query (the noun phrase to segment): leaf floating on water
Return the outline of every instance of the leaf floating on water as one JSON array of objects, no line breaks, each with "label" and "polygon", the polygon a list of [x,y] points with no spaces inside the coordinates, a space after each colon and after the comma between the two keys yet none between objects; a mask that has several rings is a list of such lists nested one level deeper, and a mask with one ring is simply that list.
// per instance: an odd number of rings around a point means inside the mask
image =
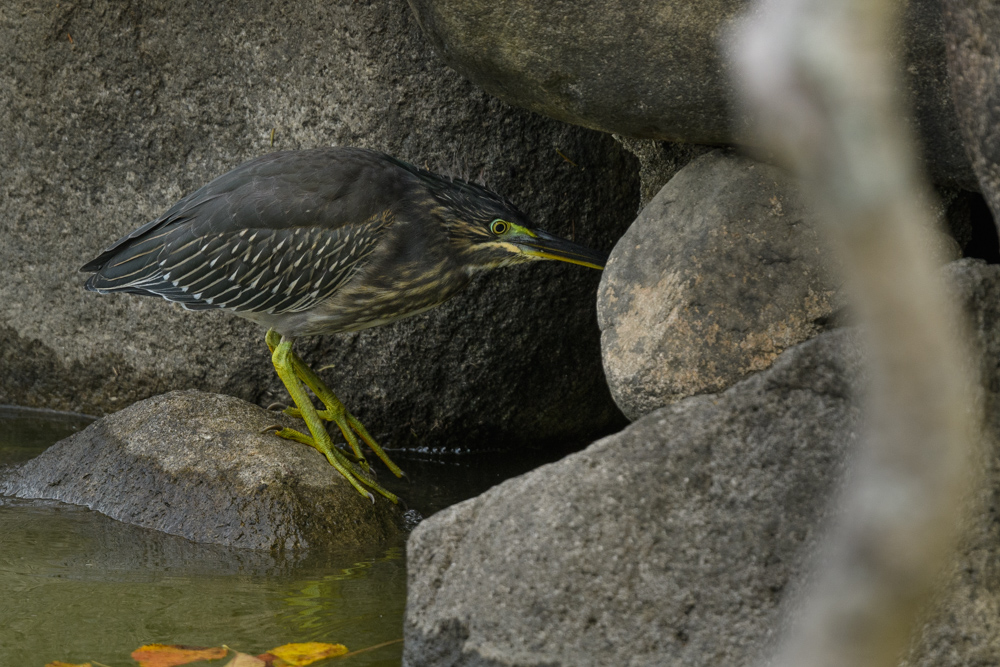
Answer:
[{"label": "leaf floating on water", "polygon": [[225,667],[268,667],[269,664],[260,658],[236,651],[234,651],[234,656],[232,660],[225,665]]},{"label": "leaf floating on water", "polygon": [[224,657],[229,653],[225,647],[195,647],[175,645],[151,644],[140,647],[131,653],[131,657],[139,663],[140,667],[174,667],[198,661],[212,660]]},{"label": "leaf floating on water", "polygon": [[[177,667],[191,663],[214,660],[226,657],[232,651],[232,657],[224,667],[304,667],[320,660],[347,654],[348,650],[345,645],[314,642],[285,644],[257,657],[224,647],[197,647],[177,645],[152,644],[143,646],[131,653],[131,657],[139,663],[139,667]],[[48,662],[45,667],[94,667],[94,663],[69,663],[61,661]]]},{"label": "leaf floating on water", "polygon": [[259,656],[266,660],[272,656],[278,659],[272,663],[277,667],[303,667],[317,661],[346,654],[349,650],[342,644],[334,644],[315,642],[285,644]]}]

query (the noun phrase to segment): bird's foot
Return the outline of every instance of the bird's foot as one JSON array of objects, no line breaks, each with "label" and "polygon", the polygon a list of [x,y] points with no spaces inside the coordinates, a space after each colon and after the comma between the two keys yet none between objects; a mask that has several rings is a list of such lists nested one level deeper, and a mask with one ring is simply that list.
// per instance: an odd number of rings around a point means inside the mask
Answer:
[{"label": "bird's foot", "polygon": [[[280,412],[294,418],[302,419],[302,412],[299,408],[279,402],[273,402],[267,406],[266,410],[274,412]],[[325,421],[335,421],[332,411],[325,410],[317,410],[317,414],[319,418]]]},{"label": "bird's foot", "polygon": [[382,461],[391,472],[398,478],[406,477],[405,473],[393,462],[360,421],[352,414],[346,408],[325,386],[321,386],[316,393],[327,409],[317,411],[317,416],[321,419],[336,424],[345,440],[358,457],[364,457],[360,452],[360,442],[364,442]]},{"label": "bird's foot", "polygon": [[358,458],[350,452],[329,443],[317,443],[315,439],[308,435],[292,429],[278,425],[273,425],[262,429],[262,433],[273,432],[276,436],[311,446],[322,454],[347,480],[359,492],[374,502],[374,496],[360,485],[367,486],[395,504],[401,502],[397,496],[384,488],[376,482],[377,475],[364,458]]},{"label": "bird's foot", "polygon": [[[357,453],[360,449],[355,436],[353,445],[350,439],[357,434],[379,457],[396,477],[410,481],[409,476],[397,466],[384,452],[367,432],[358,420],[345,409],[340,415],[330,409],[315,411],[320,420],[336,423],[345,438]],[[281,412],[294,418],[303,419],[302,411],[295,407],[285,407]],[[288,436],[288,438],[315,447],[311,438],[303,434],[299,434],[304,440],[296,436]],[[362,454],[354,457],[365,466],[367,466],[366,460]],[[284,429],[293,433],[298,433],[290,429]]]},{"label": "bird's foot", "polygon": [[[309,435],[293,429],[274,424],[262,429],[260,433],[266,433],[273,432],[276,436],[304,444],[317,449],[320,453],[324,453],[322,447],[317,445],[315,440]],[[367,461],[364,457],[357,457],[353,453],[341,447],[334,445],[342,455],[352,463],[360,468],[369,476],[373,479],[377,479],[377,475],[375,471],[371,469]]]},{"label": "bird's foot", "polygon": [[[272,351],[272,361],[278,374],[296,405],[300,416],[306,423],[311,437],[291,429],[280,428],[276,430],[279,435],[311,446],[320,451],[357,491],[374,502],[374,497],[364,486],[369,488],[395,503],[400,502],[396,496],[376,483],[368,473],[370,468],[360,451],[358,436],[375,451],[397,476],[402,476],[402,471],[389,460],[356,419],[346,411],[342,404],[303,361],[291,349],[292,341],[270,330],[265,340]],[[334,446],[321,418],[306,391],[306,385],[322,400],[334,422],[338,425],[354,455],[350,458],[347,453]]]},{"label": "bird's foot", "polygon": [[[289,416],[302,419],[302,411],[295,407],[285,407],[280,411]],[[335,419],[332,412],[328,410],[317,410],[317,414],[319,418],[325,421],[331,422],[335,421]]]},{"label": "bird's foot", "polygon": [[[296,399],[297,407],[287,407],[282,411],[287,415],[307,421],[302,410],[308,410],[321,420],[335,423],[357,458],[364,459],[359,440],[365,443],[383,462],[396,477],[408,479],[404,472],[393,462],[357,418],[350,413],[345,406],[314,371],[290,348],[291,340],[289,344],[287,359],[297,379],[308,387],[324,405],[325,410],[316,410],[311,400],[306,399],[308,404],[307,409]],[[273,357],[284,339],[271,329],[266,336],[266,341]]]}]

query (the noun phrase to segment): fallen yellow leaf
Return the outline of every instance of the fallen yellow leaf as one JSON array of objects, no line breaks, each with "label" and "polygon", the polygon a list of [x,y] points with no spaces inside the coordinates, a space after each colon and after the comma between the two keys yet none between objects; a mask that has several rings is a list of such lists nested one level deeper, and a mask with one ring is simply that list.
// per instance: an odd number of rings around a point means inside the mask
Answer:
[{"label": "fallen yellow leaf", "polygon": [[347,647],[341,644],[334,644],[315,642],[308,642],[304,643],[290,643],[270,650],[267,654],[277,657],[291,667],[302,667],[323,659],[342,655],[348,652]]},{"label": "fallen yellow leaf", "polygon": [[213,647],[209,648],[172,645],[153,644],[140,647],[131,653],[131,657],[139,663],[140,667],[174,667],[198,661],[211,660],[225,657],[229,651],[222,647]]}]

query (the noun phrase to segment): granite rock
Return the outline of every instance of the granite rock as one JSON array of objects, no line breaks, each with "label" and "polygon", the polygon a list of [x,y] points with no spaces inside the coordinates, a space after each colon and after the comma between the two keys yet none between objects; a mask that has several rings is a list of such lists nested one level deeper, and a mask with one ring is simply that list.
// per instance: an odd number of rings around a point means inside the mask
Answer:
[{"label": "granite rock", "polygon": [[778,619],[781,601],[816,539],[830,497],[842,473],[844,454],[857,437],[861,414],[851,398],[850,383],[858,374],[859,362],[849,335],[842,330],[825,334],[786,352],[773,367],[720,394],[693,397],[656,411],[578,453],[503,484],[478,497],[438,513],[418,526],[408,541],[409,575],[404,661],[407,666],[526,665],[750,665],[747,652],[762,643]]},{"label": "granite rock", "polygon": [[402,508],[377,495],[374,503],[362,496],[315,449],[260,432],[267,426],[278,423],[302,430],[302,423],[231,397],[190,390],[173,392],[147,399],[97,421],[46,450],[42,454],[0,476],[0,494],[21,498],[48,499],[85,506],[125,523],[184,537],[191,541],[252,549],[293,552],[308,549],[336,549],[346,545],[374,547],[399,539],[406,527]]},{"label": "granite rock", "polygon": [[[116,239],[166,210],[174,201],[241,163],[269,151],[333,145],[359,145],[382,150],[442,173],[480,181],[513,199],[540,227],[600,249],[609,249],[634,216],[638,190],[637,161],[609,136],[546,119],[490,98],[437,59],[403,1],[284,4],[252,0],[237,4],[99,0],[43,8],[30,0],[11,0],[0,12],[0,161],[4,166],[0,187],[0,402],[104,415],[150,396],[187,387],[228,394],[262,405],[289,400],[273,371],[260,327],[225,313],[186,312],[156,298],[85,293],[79,268]],[[463,295],[435,310],[377,330],[299,341],[298,348],[375,436],[390,446],[462,448],[509,446],[566,438],[584,442],[624,423],[604,384],[593,300],[600,274],[580,267],[542,263],[479,277]]]},{"label": "granite rock", "polygon": [[720,391],[753,373],[767,368],[782,351],[823,331],[838,305],[838,279],[832,275],[817,216],[806,210],[794,181],[778,168],[716,150],[695,159],[676,174],[642,212],[613,250],[599,288],[598,311],[605,371],[617,405],[632,419],[687,396]]},{"label": "granite rock", "polygon": [[943,0],[945,30],[947,45],[948,65],[953,96],[959,124],[971,162],[982,192],[990,206],[995,220],[1000,220],[1000,8],[989,0]]},{"label": "granite rock", "polygon": [[[499,98],[560,120],[636,138],[715,144],[753,142],[748,122],[730,107],[734,97],[728,67],[720,48],[726,32],[743,12],[752,9],[749,0],[713,0],[708,2],[619,0],[545,1],[526,4],[517,0],[409,0],[418,21],[445,62]],[[920,135],[926,163],[935,180],[977,188],[962,145],[948,81],[940,2],[936,0],[915,0],[905,4],[903,28],[892,47],[902,58],[902,89],[912,102],[911,122]]]},{"label": "granite rock", "polygon": [[[865,426],[857,395],[867,380],[857,332],[841,327],[785,351],[771,367],[718,394],[691,397],[648,414],[619,433],[431,517],[416,528],[408,542],[409,576],[403,664],[410,666],[532,666],[760,664],[786,614],[792,613],[837,492],[851,469],[851,455]],[[963,259],[946,270],[970,317],[983,378],[987,432],[982,460],[983,483],[971,489],[967,533],[945,576],[940,593],[902,663],[908,667],[1000,663],[1000,530],[995,519],[1000,493],[1000,267]]]}]

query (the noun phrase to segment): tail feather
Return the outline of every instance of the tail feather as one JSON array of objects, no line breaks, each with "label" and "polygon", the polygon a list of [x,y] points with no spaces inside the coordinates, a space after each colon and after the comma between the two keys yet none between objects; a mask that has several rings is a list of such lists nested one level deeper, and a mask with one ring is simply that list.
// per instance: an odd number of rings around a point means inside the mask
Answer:
[{"label": "tail feather", "polygon": [[95,260],[87,265],[88,270],[96,272],[86,282],[86,289],[99,292],[129,291],[131,287],[140,288],[155,280],[159,271],[158,261],[163,239],[145,239],[133,246],[122,248],[99,263]]}]

